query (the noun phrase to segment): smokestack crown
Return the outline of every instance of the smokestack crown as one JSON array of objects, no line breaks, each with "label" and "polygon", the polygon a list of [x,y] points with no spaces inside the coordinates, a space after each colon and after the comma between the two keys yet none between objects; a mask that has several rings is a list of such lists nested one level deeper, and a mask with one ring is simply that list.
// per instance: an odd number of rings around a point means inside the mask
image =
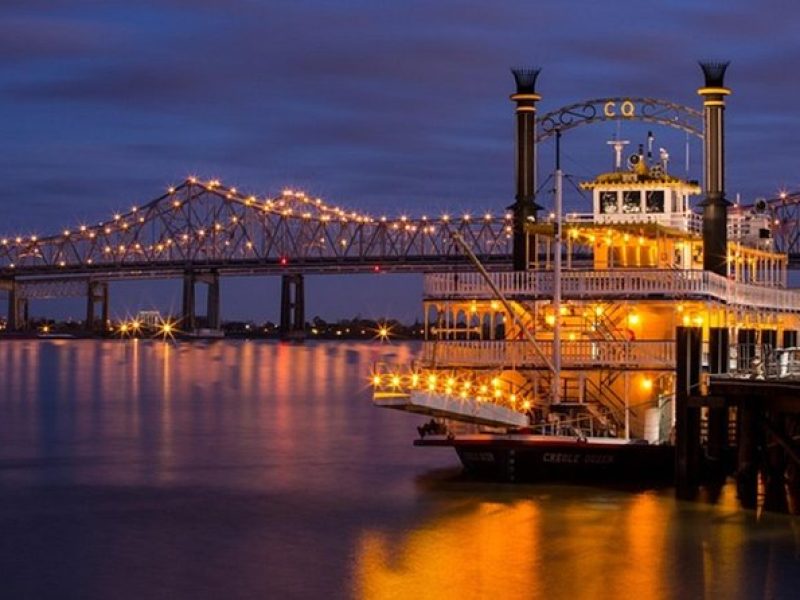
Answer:
[{"label": "smokestack crown", "polygon": [[518,94],[536,94],[536,82],[541,69],[539,68],[512,68],[511,70],[516,82]]},{"label": "smokestack crown", "polygon": [[699,64],[703,72],[705,79],[705,87],[712,88],[724,88],[724,76],[731,61],[699,61]]}]

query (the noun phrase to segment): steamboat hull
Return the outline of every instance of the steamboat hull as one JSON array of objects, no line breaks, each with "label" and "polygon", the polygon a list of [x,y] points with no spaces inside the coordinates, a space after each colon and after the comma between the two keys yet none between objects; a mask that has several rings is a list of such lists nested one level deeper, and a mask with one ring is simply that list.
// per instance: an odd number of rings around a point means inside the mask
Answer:
[{"label": "steamboat hull", "polygon": [[542,436],[505,438],[501,436],[484,436],[465,439],[429,438],[414,441],[415,446],[454,447],[467,473],[475,478],[514,482],[561,481],[602,482],[622,482],[654,484],[671,484],[674,478],[675,460],[674,446],[594,441],[577,441],[573,439],[547,439]]}]

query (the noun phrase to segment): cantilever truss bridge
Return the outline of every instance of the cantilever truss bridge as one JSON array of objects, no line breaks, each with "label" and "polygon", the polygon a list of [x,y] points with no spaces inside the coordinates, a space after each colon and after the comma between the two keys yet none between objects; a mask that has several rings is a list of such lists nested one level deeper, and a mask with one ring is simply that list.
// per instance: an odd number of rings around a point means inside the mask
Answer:
[{"label": "cantilever truss bridge", "polygon": [[420,272],[466,268],[468,263],[452,239],[452,232],[459,232],[481,259],[491,264],[506,266],[511,260],[511,214],[494,215],[378,218],[337,208],[302,193],[286,190],[278,197],[262,199],[247,195],[214,181],[200,181],[192,177],[149,203],[96,225],[84,226],[46,237],[9,237],[0,239],[0,277],[66,278],[89,275],[96,279],[170,277],[190,269],[215,270],[221,274],[357,272],[392,271]]}]

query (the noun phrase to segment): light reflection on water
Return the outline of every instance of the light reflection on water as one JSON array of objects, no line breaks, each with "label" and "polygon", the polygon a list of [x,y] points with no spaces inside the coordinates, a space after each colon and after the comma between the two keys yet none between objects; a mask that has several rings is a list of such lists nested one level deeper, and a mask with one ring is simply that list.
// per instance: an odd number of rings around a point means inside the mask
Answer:
[{"label": "light reflection on water", "polygon": [[451,451],[412,448],[415,417],[371,407],[367,379],[371,363],[390,353],[403,362],[413,357],[415,346],[348,343],[292,345],[235,341],[173,345],[147,341],[17,341],[0,343],[0,569],[5,597],[66,598],[270,598],[275,597],[452,598],[719,597],[792,597],[800,582],[800,527],[797,519],[740,512],[729,487],[716,506],[674,502],[670,492],[628,492],[547,485],[513,486],[464,481]]}]

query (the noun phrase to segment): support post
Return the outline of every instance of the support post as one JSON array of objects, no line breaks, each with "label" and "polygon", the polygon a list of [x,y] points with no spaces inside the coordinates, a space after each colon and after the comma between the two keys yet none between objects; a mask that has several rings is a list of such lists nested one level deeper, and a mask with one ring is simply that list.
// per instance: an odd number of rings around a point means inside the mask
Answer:
[{"label": "support post", "polygon": [[207,308],[206,312],[207,320],[207,327],[212,330],[217,330],[221,328],[220,315],[220,293],[219,272],[213,271],[208,275],[207,282]]},{"label": "support post", "polygon": [[282,340],[302,340],[305,336],[304,287],[303,274],[288,274],[282,276],[281,291],[280,336]]},{"label": "support post", "polygon": [[[86,316],[84,327],[88,333],[100,334],[104,333],[108,320],[108,283],[103,281],[92,281],[87,281]],[[98,301],[101,305],[100,310],[100,321],[97,320],[96,307]]]},{"label": "support post", "polygon": [[188,332],[194,331],[196,327],[195,310],[195,282],[196,284],[195,274],[190,270],[184,271],[183,282],[182,302],[181,325],[181,329]]},{"label": "support post", "polygon": [[741,400],[737,410],[738,420],[738,429],[737,433],[738,447],[737,492],[740,502],[744,508],[755,508],[757,503],[758,469],[758,451],[760,432],[760,420],[756,406],[758,402],[757,398],[747,397]]},{"label": "support post", "polygon": [[529,253],[526,230],[526,225],[530,218],[535,220],[541,207],[535,201],[537,183],[536,170],[536,153],[535,130],[536,104],[542,97],[536,92],[536,81],[540,72],[539,67],[529,69],[512,69],[518,91],[510,97],[516,104],[516,188],[515,203],[508,208],[513,211],[513,268],[518,271],[527,270],[529,262]]},{"label": "support post", "polygon": [[25,320],[22,311],[22,304],[27,302],[27,300],[19,297],[16,281],[13,278],[6,281],[2,282],[3,286],[7,291],[8,295],[6,328],[8,332],[13,332],[23,328]]},{"label": "support post", "polygon": [[303,275],[296,275],[294,290],[294,302],[293,329],[294,337],[304,337],[305,325],[304,296],[304,280]]},{"label": "support post", "polygon": [[700,377],[702,366],[702,329],[697,327],[678,327],[676,331],[676,392],[675,396],[676,406],[676,486],[679,497],[692,497],[696,493],[699,480],[700,452],[700,409],[689,405],[690,396],[699,394]]},{"label": "support post", "polygon": [[764,421],[767,437],[765,441],[765,453],[763,470],[764,488],[764,509],[776,512],[788,512],[788,502],[786,486],[787,480],[786,476],[787,464],[786,450],[784,446],[786,439],[785,431],[786,427],[786,419],[782,413],[765,415]]},{"label": "support post", "polygon": [[[725,463],[724,458],[727,445],[728,431],[728,405],[708,407],[708,439],[707,454],[709,461],[709,475],[716,481],[725,477]],[[725,327],[710,327],[709,332],[709,374],[723,374],[729,372],[729,330]]]}]

